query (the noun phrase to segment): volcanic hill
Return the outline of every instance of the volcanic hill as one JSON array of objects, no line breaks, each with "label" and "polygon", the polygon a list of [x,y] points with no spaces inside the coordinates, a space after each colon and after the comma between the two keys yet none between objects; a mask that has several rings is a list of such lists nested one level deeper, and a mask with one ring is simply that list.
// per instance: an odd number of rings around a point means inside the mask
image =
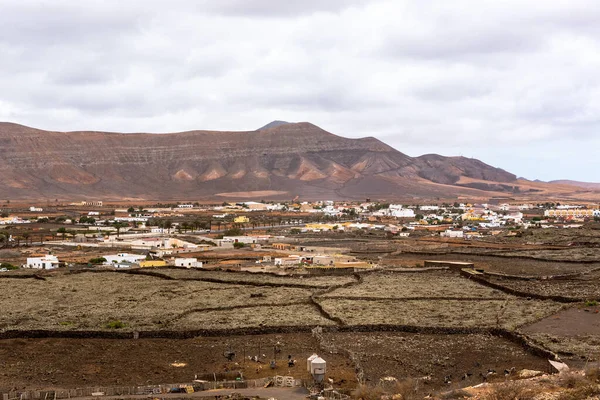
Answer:
[{"label": "volcanic hill", "polygon": [[255,131],[237,132],[193,131],[167,134],[86,132],[50,132],[11,123],[0,123],[0,198],[37,199],[74,198],[123,199],[207,199],[219,196],[257,198],[344,199],[430,197],[445,197],[461,195],[477,196],[484,192],[511,193],[522,191],[517,176],[474,159],[428,155],[409,157],[373,137],[350,139],[332,134],[310,123],[289,123],[277,121]]}]

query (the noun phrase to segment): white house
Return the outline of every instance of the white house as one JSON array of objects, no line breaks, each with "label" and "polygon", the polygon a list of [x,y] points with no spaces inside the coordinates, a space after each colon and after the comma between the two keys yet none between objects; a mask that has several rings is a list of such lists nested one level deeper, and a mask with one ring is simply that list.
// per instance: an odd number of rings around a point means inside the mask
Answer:
[{"label": "white house", "polygon": [[105,265],[111,265],[124,263],[137,263],[140,261],[145,260],[146,256],[137,254],[120,253],[115,255],[105,255],[102,257],[106,259]]},{"label": "white house", "polygon": [[290,256],[283,258],[275,258],[273,259],[275,267],[276,266],[288,266],[297,265],[301,263],[302,261],[301,257],[297,255],[290,255]]},{"label": "white house", "polygon": [[415,213],[413,209],[403,208],[403,205],[391,204],[388,209],[384,209],[377,211],[372,214],[375,216],[389,216],[399,218],[415,218]]},{"label": "white house", "polygon": [[464,231],[460,230],[446,230],[439,235],[443,237],[456,238],[463,238],[464,236]]},{"label": "white house", "polygon": [[57,257],[53,255],[46,255],[43,257],[37,257],[27,258],[26,268],[43,269],[53,269],[58,267],[59,261]]},{"label": "white house", "polygon": [[30,212],[42,212],[43,210],[42,208],[32,207],[29,208]]},{"label": "white house", "polygon": [[175,266],[181,267],[194,268],[202,268],[203,264],[202,262],[198,262],[197,258],[175,258],[174,263],[175,261]]},{"label": "white house", "polygon": [[440,207],[436,205],[423,205],[418,208],[422,211],[435,211],[439,210]]}]

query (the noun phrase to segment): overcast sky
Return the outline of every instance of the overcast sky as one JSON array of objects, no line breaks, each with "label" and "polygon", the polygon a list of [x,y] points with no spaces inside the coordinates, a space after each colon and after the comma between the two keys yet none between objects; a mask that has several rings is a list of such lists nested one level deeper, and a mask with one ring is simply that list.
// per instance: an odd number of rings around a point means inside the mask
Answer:
[{"label": "overcast sky", "polygon": [[312,122],[329,131],[347,137],[375,136],[410,156],[428,153],[474,157],[527,178],[547,180],[565,178],[600,182],[600,5],[597,0],[452,0],[374,1],[364,0],[172,0],[168,1],[102,0],[0,0],[0,119],[49,130],[88,130],[166,132],[200,129],[253,130],[275,119]]}]

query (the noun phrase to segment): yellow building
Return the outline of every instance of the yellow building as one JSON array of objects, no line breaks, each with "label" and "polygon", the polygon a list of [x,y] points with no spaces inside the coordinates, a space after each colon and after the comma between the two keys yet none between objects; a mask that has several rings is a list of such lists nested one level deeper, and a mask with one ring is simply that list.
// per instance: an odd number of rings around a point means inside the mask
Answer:
[{"label": "yellow building", "polygon": [[593,210],[589,209],[558,209],[554,210],[546,210],[544,215],[548,217],[566,217],[564,218],[573,217],[577,217],[581,218],[586,217],[593,217],[599,213]]},{"label": "yellow building", "polygon": [[147,260],[139,262],[140,267],[144,268],[145,267],[163,267],[167,265],[167,264],[165,261],[161,260]]},{"label": "yellow building", "polygon": [[246,216],[239,216],[234,218],[234,223],[249,223],[250,221],[248,217]]}]

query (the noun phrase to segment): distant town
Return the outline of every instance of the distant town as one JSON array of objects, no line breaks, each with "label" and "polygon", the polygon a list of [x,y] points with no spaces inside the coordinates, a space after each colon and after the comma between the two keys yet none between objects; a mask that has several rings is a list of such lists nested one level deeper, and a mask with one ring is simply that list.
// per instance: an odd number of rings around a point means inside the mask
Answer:
[{"label": "distant town", "polygon": [[[369,235],[382,236],[387,238],[432,237],[466,240],[484,240],[488,237],[520,237],[531,229],[570,229],[582,227],[587,221],[600,221],[600,208],[589,204],[525,203],[495,201],[487,203],[396,204],[368,201],[362,202],[281,202],[253,201],[227,202],[211,205],[197,203],[149,204],[124,206],[105,204],[101,201],[87,201],[41,206],[3,202],[0,211],[0,247],[23,247],[44,246],[49,254],[28,254],[22,261],[14,264],[4,259],[0,271],[18,268],[45,269],[81,265],[116,268],[136,268],[170,266],[193,268],[219,268],[266,271],[292,267],[361,269],[377,267],[377,263],[360,261],[352,257],[330,255],[324,248],[297,245],[298,239],[304,236],[326,236],[358,238]],[[222,263],[202,261],[200,257],[188,256],[201,252],[243,248],[255,250],[276,250],[284,252],[285,256],[273,257],[266,255],[252,262]],[[95,254],[88,260],[66,261],[52,254],[54,248],[87,248]]]}]

